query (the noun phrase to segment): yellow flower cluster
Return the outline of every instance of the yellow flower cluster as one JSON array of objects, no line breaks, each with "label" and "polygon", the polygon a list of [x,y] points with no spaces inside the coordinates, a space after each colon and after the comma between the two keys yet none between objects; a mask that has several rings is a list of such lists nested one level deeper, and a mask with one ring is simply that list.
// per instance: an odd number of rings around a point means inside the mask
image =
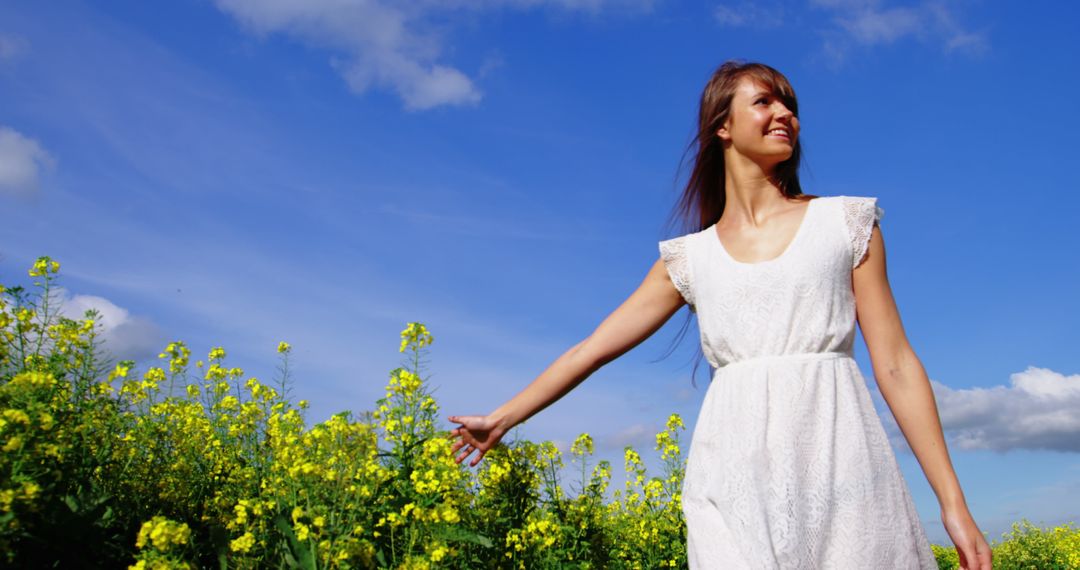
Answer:
[{"label": "yellow flower cluster", "polygon": [[28,272],[30,277],[34,277],[43,276],[49,273],[55,274],[59,272],[60,266],[59,262],[52,260],[49,256],[44,256],[38,258]]},{"label": "yellow flower cluster", "polygon": [[[288,399],[290,344],[278,342],[279,377],[267,384],[226,363],[226,349],[215,346],[189,375],[191,352],[182,341],[170,342],[158,356],[163,361],[140,374],[131,360],[103,365],[95,354],[96,316],[51,323],[46,302],[28,303],[19,289],[0,286],[0,566],[18,568],[27,544],[40,539],[42,525],[58,519],[56,504],[85,513],[102,512],[103,503],[116,508],[93,523],[110,532],[142,525],[135,537],[115,531],[121,542],[101,546],[127,557],[102,564],[130,568],[192,568],[220,554],[229,568],[255,569],[279,565],[286,556],[305,568],[459,568],[463,567],[562,568],[672,568],[686,566],[685,533],[680,494],[684,471],[679,435],[686,428],[678,414],[670,415],[655,444],[663,463],[663,475],[649,477],[639,452],[625,448],[626,485],[609,502],[605,496],[612,474],[610,462],[600,460],[586,479],[595,444],[590,434],[580,434],[568,449],[575,467],[580,463],[580,492],[569,498],[560,481],[564,455],[553,442],[518,441],[491,448],[477,470],[457,465],[448,431],[437,429],[438,407],[423,378],[421,352],[434,341],[424,324],[411,322],[401,333],[401,352],[408,352],[406,364],[390,373],[385,394],[368,413],[343,412],[310,426],[304,418],[307,402]],[[995,547],[995,561],[1013,561],[1016,567],[1080,567],[1080,529],[1059,527],[1049,531],[1026,531]],[[60,264],[43,256],[30,271],[47,293]],[[934,546],[939,561],[955,555],[955,550]],[[208,536],[221,552],[197,551]]]},{"label": "yellow flower cluster", "polygon": [[571,452],[575,455],[581,456],[586,455],[591,455],[594,451],[594,446],[592,438],[588,433],[582,433],[571,446]]},{"label": "yellow flower cluster", "polygon": [[158,551],[166,552],[175,546],[187,545],[190,535],[190,529],[186,523],[181,523],[170,520],[162,516],[155,516],[150,520],[143,523],[137,536],[135,546],[140,549],[145,548],[148,544]]},{"label": "yellow flower cluster", "polygon": [[[545,548],[555,545],[560,539],[559,525],[551,518],[550,513],[545,513],[538,518],[531,518],[523,529],[511,531],[506,538],[506,546],[516,552],[521,552],[527,549],[540,547]],[[511,559],[514,555],[509,551],[506,556]]]},{"label": "yellow flower cluster", "polygon": [[411,322],[401,333],[401,338],[400,352],[405,352],[407,347],[412,346],[418,350],[431,344],[434,340],[433,336],[429,333],[426,327],[422,323]]},{"label": "yellow flower cluster", "polygon": [[[1012,530],[1004,535],[1005,540],[991,545],[994,566],[1025,568],[1080,568],[1080,529],[1072,522],[1049,529],[1042,529],[1024,519],[1012,525]],[[955,549],[943,549],[948,560],[958,559]],[[935,551],[941,560],[941,551]]]}]

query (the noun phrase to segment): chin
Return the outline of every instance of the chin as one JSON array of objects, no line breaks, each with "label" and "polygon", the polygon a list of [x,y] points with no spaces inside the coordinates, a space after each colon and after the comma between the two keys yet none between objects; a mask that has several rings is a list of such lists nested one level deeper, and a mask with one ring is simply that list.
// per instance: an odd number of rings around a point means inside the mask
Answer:
[{"label": "chin", "polygon": [[783,154],[771,154],[759,156],[755,161],[763,166],[767,166],[769,169],[773,168],[786,161],[792,158],[793,154],[791,151]]}]

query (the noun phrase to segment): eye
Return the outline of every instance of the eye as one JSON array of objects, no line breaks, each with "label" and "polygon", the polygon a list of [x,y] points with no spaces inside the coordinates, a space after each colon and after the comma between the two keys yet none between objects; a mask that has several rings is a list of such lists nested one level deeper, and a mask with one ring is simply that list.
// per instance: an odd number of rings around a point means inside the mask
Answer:
[{"label": "eye", "polygon": [[762,102],[768,102],[768,98],[766,97],[759,97],[755,102],[755,104]]}]

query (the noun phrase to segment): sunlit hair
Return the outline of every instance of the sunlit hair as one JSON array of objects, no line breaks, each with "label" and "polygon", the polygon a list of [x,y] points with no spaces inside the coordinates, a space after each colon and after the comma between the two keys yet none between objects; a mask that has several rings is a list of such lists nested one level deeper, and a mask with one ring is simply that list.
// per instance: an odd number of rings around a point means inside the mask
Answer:
[{"label": "sunlit hair", "polygon": [[[799,114],[797,99],[793,88],[785,76],[766,64],[729,60],[720,65],[712,74],[701,95],[696,130],[680,162],[680,172],[687,154],[693,152],[694,158],[689,178],[673,214],[682,220],[681,234],[696,232],[706,229],[719,220],[724,210],[726,199],[723,142],[716,133],[728,119],[736,89],[741,78],[750,77],[781,101],[797,118]],[[792,198],[802,194],[798,173],[802,153],[801,136],[796,141],[791,157],[777,165],[772,174],[773,180],[787,198]],[[681,340],[693,314],[688,312],[687,320],[672,348]],[[700,358],[693,369],[695,374]]]},{"label": "sunlit hair", "polygon": [[[700,231],[719,220],[725,207],[725,166],[722,141],[716,133],[728,119],[737,86],[741,78],[749,77],[761,84],[788,107],[795,117],[799,116],[797,99],[793,88],[785,76],[775,69],[765,64],[730,60],[716,68],[702,93],[700,99],[696,134],[684,153],[694,152],[693,166],[678,206],[678,212],[687,225],[687,231]],[[791,157],[777,165],[773,174],[774,180],[785,196],[791,198],[802,194],[798,173],[802,152],[800,136],[796,141]]]}]

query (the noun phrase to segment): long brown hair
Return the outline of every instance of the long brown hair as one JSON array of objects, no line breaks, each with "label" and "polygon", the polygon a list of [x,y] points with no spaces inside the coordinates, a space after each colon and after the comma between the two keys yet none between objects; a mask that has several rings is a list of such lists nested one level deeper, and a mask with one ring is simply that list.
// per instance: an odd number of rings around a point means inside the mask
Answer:
[{"label": "long brown hair", "polygon": [[[682,220],[681,232],[685,234],[704,230],[720,219],[725,207],[726,197],[723,143],[716,133],[728,119],[734,94],[740,79],[746,75],[761,83],[790,109],[796,118],[799,114],[797,99],[793,88],[785,76],[775,69],[762,63],[729,60],[720,65],[712,74],[701,95],[696,131],[683,154],[676,177],[681,170],[687,154],[694,152],[693,165],[683,193],[668,223],[675,219]],[[789,199],[802,194],[798,173],[802,156],[801,135],[796,141],[791,157],[776,166],[773,177],[781,191]],[[662,359],[667,357],[684,336],[694,313],[689,312],[680,333]],[[699,345],[697,358],[692,374],[692,382],[703,354]]]}]

